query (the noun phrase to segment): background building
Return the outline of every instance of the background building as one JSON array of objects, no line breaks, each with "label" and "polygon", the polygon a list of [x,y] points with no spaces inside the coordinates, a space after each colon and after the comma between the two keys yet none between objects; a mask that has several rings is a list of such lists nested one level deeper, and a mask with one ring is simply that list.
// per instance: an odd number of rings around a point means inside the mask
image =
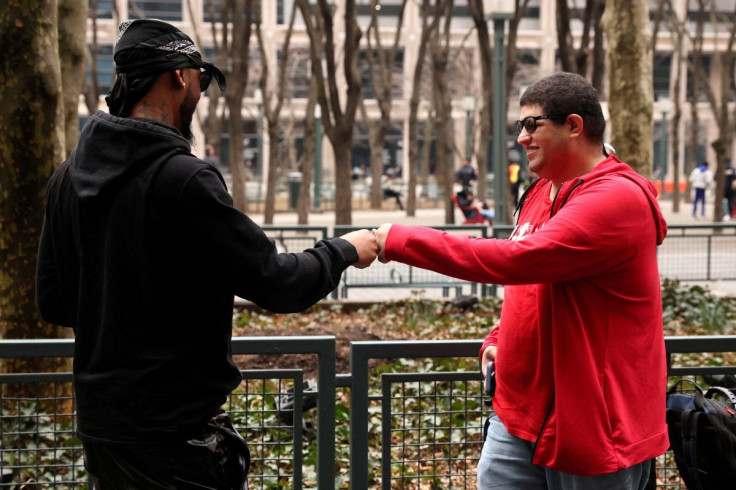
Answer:
[{"label": "background building", "polygon": [[[718,136],[713,112],[705,96],[698,97],[694,112],[690,103],[692,94],[692,40],[686,37],[678,41],[677,32],[668,23],[660,22],[657,27],[654,55],[654,177],[671,181],[673,173],[666,138],[679,131],[680,176],[686,176],[694,161],[715,160],[710,144]],[[223,0],[90,0],[88,38],[95,57],[99,87],[99,108],[105,109],[104,98],[113,80],[112,50],[117,34],[117,25],[121,20],[145,17],[162,19],[173,23],[192,36],[208,59],[215,59],[217,40],[223,29],[217,13]],[[452,62],[448,74],[452,102],[452,120],[441,123],[454,125],[456,167],[477,134],[478,104],[480,89],[480,60],[475,29],[466,0],[455,0],[451,27]],[[516,34],[516,72],[507,93],[509,99],[508,122],[518,118],[518,96],[525,86],[539,77],[560,69],[557,29],[556,0],[530,0]],[[407,126],[408,102],[422,29],[420,2],[407,1],[399,44],[400,48],[394,68],[391,125],[384,143],[384,167],[405,175],[409,164]],[[309,40],[301,14],[297,11],[289,54],[286,109],[281,112],[285,130],[280,149],[282,172],[298,168],[310,74]],[[242,111],[245,128],[244,158],[253,162],[256,176],[263,175],[270,163],[267,157],[270,143],[262,133],[262,100],[256,91],[262,58],[254,38],[249,49],[249,79]],[[725,15],[726,21],[705,26],[702,49],[702,62],[711,87],[718,94],[722,92],[720,78],[724,70],[730,77],[729,101],[734,102],[734,66],[721,66],[715,53],[725,50],[728,32],[734,20],[733,0],[716,0],[715,9]],[[294,0],[261,1],[259,18],[268,60],[279,60]],[[402,0],[383,0],[378,3],[380,33],[386,47],[392,44]],[[354,167],[368,166],[370,157],[367,127],[360,113],[356,119],[352,154]],[[363,51],[359,63],[367,116],[374,119],[378,114]],[[574,45],[579,45],[582,31],[583,2],[567,1],[572,15],[570,25]],[[204,155],[204,126],[212,106],[204,100],[199,106],[196,153]],[[358,25],[364,33],[370,24],[371,0],[357,0]],[[682,42],[685,53],[678,66],[687,77],[676,95],[672,86],[677,68],[676,44]],[[324,181],[332,180],[334,165],[329,145],[324,144],[322,154]],[[425,75],[420,114],[422,121],[430,109],[430,86]],[[228,134],[225,128],[216,148],[223,163],[228,163]],[[694,33],[696,18],[695,5],[691,5],[684,31]],[[670,125],[675,101],[682,107],[682,118],[677,129]],[[649,0],[653,31],[658,14],[660,0]],[[688,9],[688,0],[673,0],[681,19]],[[420,126],[420,147],[433,146]],[[512,147],[508,158],[522,160],[523,155]],[[340,15],[344,0],[333,1],[336,16]],[[80,97],[80,112],[83,123],[88,107]],[[220,101],[217,117],[225,117],[224,101]],[[697,139],[691,139],[695,123],[698,127]],[[490,173],[494,169],[490,158],[485,161]],[[515,135],[509,132],[509,144],[513,145]],[[602,94],[604,111],[606,107],[604,89]],[[88,66],[88,83],[93,80]],[[346,84],[338,79],[339,86],[344,89]],[[430,169],[435,164],[430,154]],[[360,42],[366,46],[366,34]]]}]

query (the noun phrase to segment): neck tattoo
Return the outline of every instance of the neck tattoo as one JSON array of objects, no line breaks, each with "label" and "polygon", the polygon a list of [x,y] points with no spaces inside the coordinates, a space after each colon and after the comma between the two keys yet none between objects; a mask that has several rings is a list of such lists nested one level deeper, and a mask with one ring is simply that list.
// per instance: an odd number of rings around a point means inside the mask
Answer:
[{"label": "neck tattoo", "polygon": [[143,100],[141,105],[132,116],[137,117],[154,119],[168,124],[172,124],[171,108],[164,102],[152,103]]}]

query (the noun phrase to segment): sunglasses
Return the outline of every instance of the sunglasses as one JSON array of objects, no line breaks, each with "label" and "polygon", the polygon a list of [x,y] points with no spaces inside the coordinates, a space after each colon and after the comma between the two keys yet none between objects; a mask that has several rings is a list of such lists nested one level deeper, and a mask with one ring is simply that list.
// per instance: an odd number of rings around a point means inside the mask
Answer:
[{"label": "sunglasses", "polygon": [[521,120],[517,120],[515,124],[518,134],[521,134],[522,130],[526,130],[528,134],[534,133],[537,128],[537,121],[544,119],[556,118],[558,116],[550,115],[541,115],[539,116],[529,116]]},{"label": "sunglasses", "polygon": [[199,80],[201,92],[202,92],[206,91],[210,84],[212,80],[213,76],[211,72],[207,70],[205,70],[200,72],[200,76]]}]

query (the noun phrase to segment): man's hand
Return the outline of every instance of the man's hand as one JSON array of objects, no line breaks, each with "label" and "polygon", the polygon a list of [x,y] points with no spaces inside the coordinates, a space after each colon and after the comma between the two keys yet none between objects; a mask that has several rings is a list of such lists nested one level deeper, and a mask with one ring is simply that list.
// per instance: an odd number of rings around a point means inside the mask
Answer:
[{"label": "man's hand", "polygon": [[488,363],[495,360],[497,352],[497,346],[488,346],[484,351],[481,362],[481,369],[484,380],[486,376],[486,370]]},{"label": "man's hand", "polygon": [[385,256],[384,251],[385,247],[385,243],[392,224],[383,224],[376,230],[374,230],[374,233],[378,248],[378,260],[383,263],[387,263],[388,261]]},{"label": "man's hand", "polygon": [[341,238],[351,243],[357,250],[359,257],[357,261],[351,265],[360,269],[368,267],[375,259],[379,251],[374,234],[370,231],[366,229],[362,229],[345,234]]}]

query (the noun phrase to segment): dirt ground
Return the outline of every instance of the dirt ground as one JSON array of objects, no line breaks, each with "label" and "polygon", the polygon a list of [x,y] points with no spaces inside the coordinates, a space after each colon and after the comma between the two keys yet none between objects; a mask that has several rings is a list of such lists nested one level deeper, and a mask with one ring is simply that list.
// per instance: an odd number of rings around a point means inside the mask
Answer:
[{"label": "dirt ground", "polygon": [[[354,341],[371,341],[397,338],[376,325],[369,314],[362,314],[359,307],[336,311],[312,310],[296,315],[286,315],[266,314],[258,310],[250,309],[253,315],[247,325],[235,325],[233,336],[336,336],[336,373],[349,373],[350,343]],[[317,356],[312,354],[302,355],[287,355],[278,356],[270,355],[246,356],[235,356],[234,360],[240,369],[303,369],[305,378],[316,377]],[[262,315],[270,320],[264,323]],[[242,309],[235,314],[242,313]]]}]

